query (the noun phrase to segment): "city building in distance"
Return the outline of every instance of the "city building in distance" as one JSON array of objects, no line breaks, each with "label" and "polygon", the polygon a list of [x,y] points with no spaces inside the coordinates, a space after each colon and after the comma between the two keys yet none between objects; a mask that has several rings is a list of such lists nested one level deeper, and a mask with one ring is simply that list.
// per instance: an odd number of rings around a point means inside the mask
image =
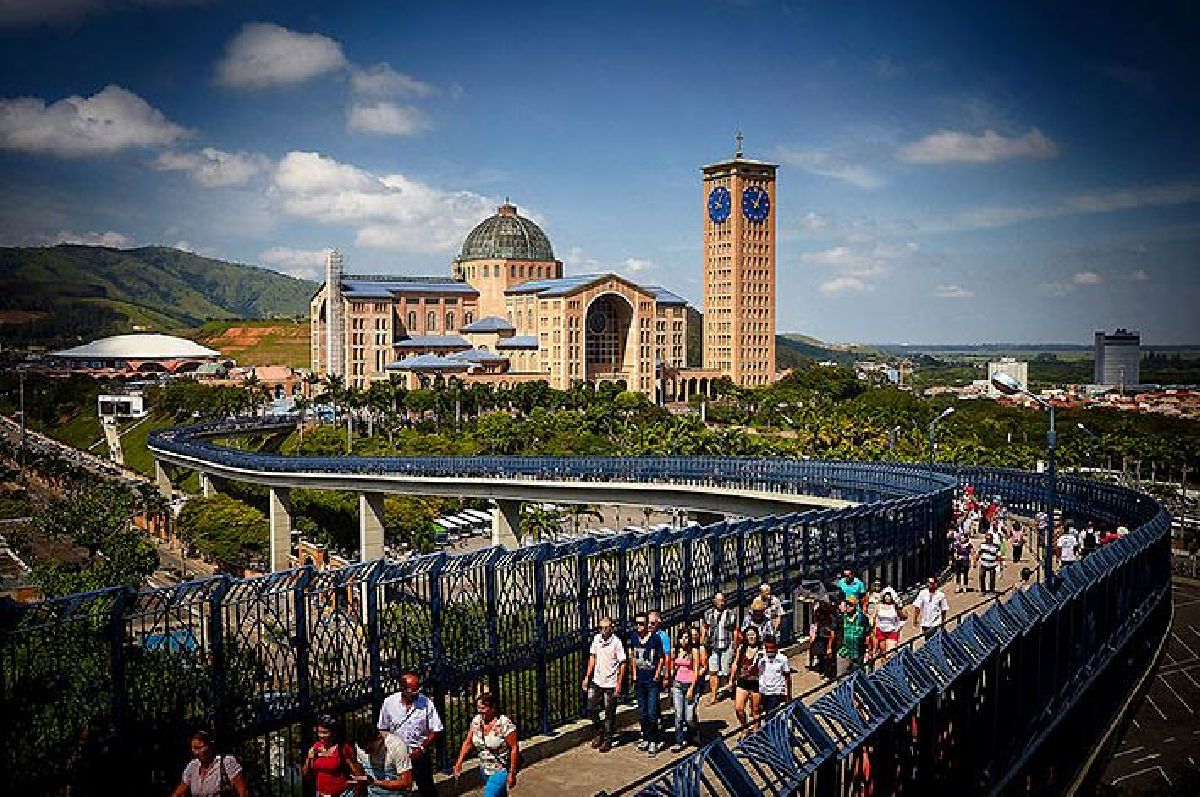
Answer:
[{"label": "city building in distance", "polygon": [[341,254],[334,252],[327,257],[325,282],[311,299],[311,365],[315,373],[343,377],[349,385],[361,388],[393,374],[402,374],[411,387],[429,384],[439,376],[502,385],[542,379],[558,390],[582,383],[614,382],[661,403],[685,401],[695,394],[709,395],[716,380],[726,376],[741,385],[762,385],[775,379],[775,320],[774,165],[743,158],[739,147],[734,159],[704,167],[704,367],[687,362],[687,301],[665,287],[638,284],[616,273],[566,275],[545,232],[507,201],[468,234],[447,276],[347,275]]},{"label": "city building in distance", "polygon": [[1098,385],[1115,386],[1123,390],[1140,384],[1140,332],[1118,328],[1111,335],[1100,329],[1094,333],[1095,348],[1094,359],[1094,382]]}]

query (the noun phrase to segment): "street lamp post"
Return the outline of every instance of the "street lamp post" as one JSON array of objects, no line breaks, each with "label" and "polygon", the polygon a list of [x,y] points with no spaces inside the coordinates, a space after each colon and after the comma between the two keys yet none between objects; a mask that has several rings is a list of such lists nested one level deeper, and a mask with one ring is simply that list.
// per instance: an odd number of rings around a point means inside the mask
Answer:
[{"label": "street lamp post", "polygon": [[1042,408],[1049,411],[1049,427],[1047,435],[1047,468],[1046,481],[1048,528],[1043,548],[1043,582],[1050,588],[1054,587],[1053,559],[1055,524],[1055,510],[1057,503],[1055,409],[1053,404],[1030,392],[1015,378],[1005,372],[997,372],[992,375],[991,382],[996,389],[1007,395],[1024,395],[1032,399]]},{"label": "street lamp post", "polygon": [[1094,464],[1094,444],[1100,441],[1099,440],[1098,436],[1084,425],[1082,422],[1077,422],[1075,426],[1089,438],[1088,453],[1089,462]]},{"label": "street lamp post", "polygon": [[955,407],[949,407],[944,410],[934,419],[929,423],[929,461],[930,465],[935,464],[935,434],[938,423],[950,416],[955,412]]}]

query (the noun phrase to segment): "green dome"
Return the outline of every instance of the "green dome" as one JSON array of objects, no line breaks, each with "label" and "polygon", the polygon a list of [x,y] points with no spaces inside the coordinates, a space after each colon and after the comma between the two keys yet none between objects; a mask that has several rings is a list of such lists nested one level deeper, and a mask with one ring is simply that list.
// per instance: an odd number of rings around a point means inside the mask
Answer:
[{"label": "green dome", "polygon": [[542,230],[532,221],[517,215],[516,207],[506,202],[498,208],[497,213],[477,225],[465,238],[458,261],[505,259],[548,262],[555,261],[550,241]]}]

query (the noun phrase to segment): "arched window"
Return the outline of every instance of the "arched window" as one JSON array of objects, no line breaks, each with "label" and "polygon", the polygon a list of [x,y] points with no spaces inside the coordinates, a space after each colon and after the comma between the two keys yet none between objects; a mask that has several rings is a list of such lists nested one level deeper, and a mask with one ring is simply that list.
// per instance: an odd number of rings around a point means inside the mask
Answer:
[{"label": "arched window", "polygon": [[501,277],[501,266],[497,263],[493,268],[493,277]]},{"label": "arched window", "polygon": [[414,311],[409,311],[407,315],[407,328],[410,332],[416,328],[417,322],[417,313]]},{"label": "arched window", "polygon": [[524,278],[526,274],[526,269],[524,264],[519,265],[519,277]]},{"label": "arched window", "polygon": [[427,314],[426,332],[433,332],[437,330],[436,321],[436,313],[430,310]]},{"label": "arched window", "polygon": [[445,331],[450,332],[455,330],[455,317],[453,312],[447,312],[445,318]]},{"label": "arched window", "polygon": [[473,314],[474,313],[467,311],[464,316],[464,325],[467,326],[471,325],[474,321]]},{"label": "arched window", "polygon": [[510,265],[510,277],[516,278],[517,270],[516,265]]}]

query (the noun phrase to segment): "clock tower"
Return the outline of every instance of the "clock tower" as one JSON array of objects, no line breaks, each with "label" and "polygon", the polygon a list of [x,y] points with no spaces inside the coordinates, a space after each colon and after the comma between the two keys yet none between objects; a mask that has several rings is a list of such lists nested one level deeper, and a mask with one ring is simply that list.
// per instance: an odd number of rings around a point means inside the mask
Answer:
[{"label": "clock tower", "polygon": [[775,379],[775,285],[776,263],[775,224],[775,182],[777,165],[743,158],[740,132],[734,158],[703,167],[704,293],[703,360],[705,369],[718,371],[740,386],[754,387],[770,383]]}]

